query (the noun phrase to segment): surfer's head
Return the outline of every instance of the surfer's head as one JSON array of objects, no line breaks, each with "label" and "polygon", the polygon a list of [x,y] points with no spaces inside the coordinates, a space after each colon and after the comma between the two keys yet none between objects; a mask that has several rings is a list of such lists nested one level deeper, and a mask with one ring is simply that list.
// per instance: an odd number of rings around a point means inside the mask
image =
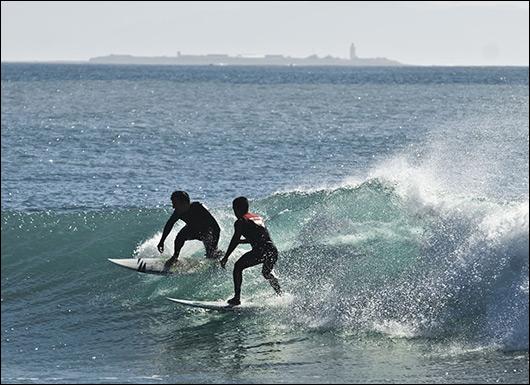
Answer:
[{"label": "surfer's head", "polygon": [[233,200],[233,209],[235,214],[237,218],[242,218],[247,212],[248,214],[249,207],[249,203],[247,198],[242,196]]},{"label": "surfer's head", "polygon": [[190,198],[188,194],[184,191],[174,191],[171,196],[171,199],[173,208],[179,212],[183,212],[188,210],[190,205]]}]

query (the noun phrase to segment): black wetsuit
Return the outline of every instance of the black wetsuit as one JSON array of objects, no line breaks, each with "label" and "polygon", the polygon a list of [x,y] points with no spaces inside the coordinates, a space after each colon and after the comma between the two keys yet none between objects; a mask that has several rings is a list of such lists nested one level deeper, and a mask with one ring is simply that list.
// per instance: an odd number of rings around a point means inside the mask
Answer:
[{"label": "black wetsuit", "polygon": [[279,285],[277,280],[272,273],[273,268],[278,258],[278,251],[273,243],[261,217],[252,213],[248,213],[242,218],[237,220],[234,225],[237,233],[239,231],[252,246],[252,250],[244,254],[235,264],[233,273],[236,299],[240,297],[240,292],[242,280],[242,270],[263,263],[262,272],[265,279],[269,280],[270,284],[279,295],[281,293]]},{"label": "black wetsuit", "polygon": [[201,240],[204,244],[207,258],[214,258],[219,257],[214,253],[216,252],[220,233],[220,228],[216,220],[204,206],[198,202],[192,202],[189,209],[185,213],[179,214],[175,211],[167,222],[164,234],[169,227],[169,232],[173,226],[179,219],[187,224],[179,232],[175,240],[175,250],[180,250],[186,240]]}]

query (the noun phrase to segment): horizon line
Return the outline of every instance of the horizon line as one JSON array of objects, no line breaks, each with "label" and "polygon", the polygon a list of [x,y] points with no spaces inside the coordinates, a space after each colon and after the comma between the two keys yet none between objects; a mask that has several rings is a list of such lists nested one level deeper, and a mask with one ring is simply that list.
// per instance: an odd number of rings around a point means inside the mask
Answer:
[{"label": "horizon line", "polygon": [[[128,63],[98,63],[90,62],[90,59],[81,60],[61,59],[51,59],[49,60],[0,60],[0,64],[82,64],[95,65],[130,66],[130,65],[139,66],[206,66],[227,67],[248,66],[257,67],[261,66],[280,67],[288,67],[292,66],[299,67],[349,67],[347,66],[325,64],[319,65],[290,64],[268,64],[258,65],[254,64],[250,65],[244,64],[177,64],[170,63],[162,64]],[[529,64],[401,64],[399,65],[356,65],[350,67],[529,67]]]}]

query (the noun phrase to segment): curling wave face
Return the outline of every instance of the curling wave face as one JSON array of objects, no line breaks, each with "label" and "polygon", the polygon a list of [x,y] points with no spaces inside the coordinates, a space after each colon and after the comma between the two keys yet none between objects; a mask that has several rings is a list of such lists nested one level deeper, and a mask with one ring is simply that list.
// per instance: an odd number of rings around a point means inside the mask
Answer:
[{"label": "curling wave face", "polygon": [[[412,166],[402,162],[393,169],[379,168],[362,181],[326,189],[280,192],[254,202],[253,209],[264,215],[271,233],[281,252],[277,272],[287,292],[290,306],[275,307],[267,322],[283,327],[294,325],[311,329],[337,329],[354,333],[411,338],[427,338],[474,347],[488,347],[504,350],[528,350],[528,200],[498,203],[476,195],[451,194],[426,182],[421,170],[411,173]],[[150,277],[140,281],[135,276],[108,264],[106,257],[158,257],[156,247],[167,212],[159,209],[132,209],[119,211],[48,213],[2,212],[2,306],[17,311],[30,308],[28,318],[37,320],[50,317],[49,308],[89,298],[95,308],[116,301],[127,306],[168,295],[200,299],[225,299],[232,293],[231,277],[217,267],[171,280]],[[252,301],[268,301],[274,294],[256,269],[245,272],[243,296]],[[221,246],[228,244],[234,218],[228,207],[213,209],[222,229]],[[202,258],[203,251],[200,242],[188,242],[181,253],[186,257]],[[102,322],[97,311],[94,315],[79,314],[77,320],[87,327]],[[131,320],[115,318],[115,328]],[[164,257],[172,254],[170,235]],[[77,322],[74,316],[65,325]]]}]

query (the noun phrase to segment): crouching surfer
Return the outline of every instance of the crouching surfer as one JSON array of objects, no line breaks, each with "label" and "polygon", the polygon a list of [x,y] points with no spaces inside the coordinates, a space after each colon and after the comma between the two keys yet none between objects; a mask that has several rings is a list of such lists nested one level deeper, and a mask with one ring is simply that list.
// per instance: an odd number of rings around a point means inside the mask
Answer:
[{"label": "crouching surfer", "polygon": [[164,270],[166,273],[177,260],[181,249],[186,241],[191,240],[199,240],[203,242],[206,252],[206,257],[214,259],[219,258],[222,253],[217,247],[220,233],[220,228],[216,220],[206,208],[200,202],[190,202],[190,197],[185,191],[174,191],[171,196],[172,205],[175,210],[167,222],[163,230],[162,236],[157,248],[161,254],[164,250],[164,244],[165,240],[171,231],[175,223],[180,219],[186,223],[186,224],[179,232],[175,239],[173,256],[167,260],[164,266]]}]

